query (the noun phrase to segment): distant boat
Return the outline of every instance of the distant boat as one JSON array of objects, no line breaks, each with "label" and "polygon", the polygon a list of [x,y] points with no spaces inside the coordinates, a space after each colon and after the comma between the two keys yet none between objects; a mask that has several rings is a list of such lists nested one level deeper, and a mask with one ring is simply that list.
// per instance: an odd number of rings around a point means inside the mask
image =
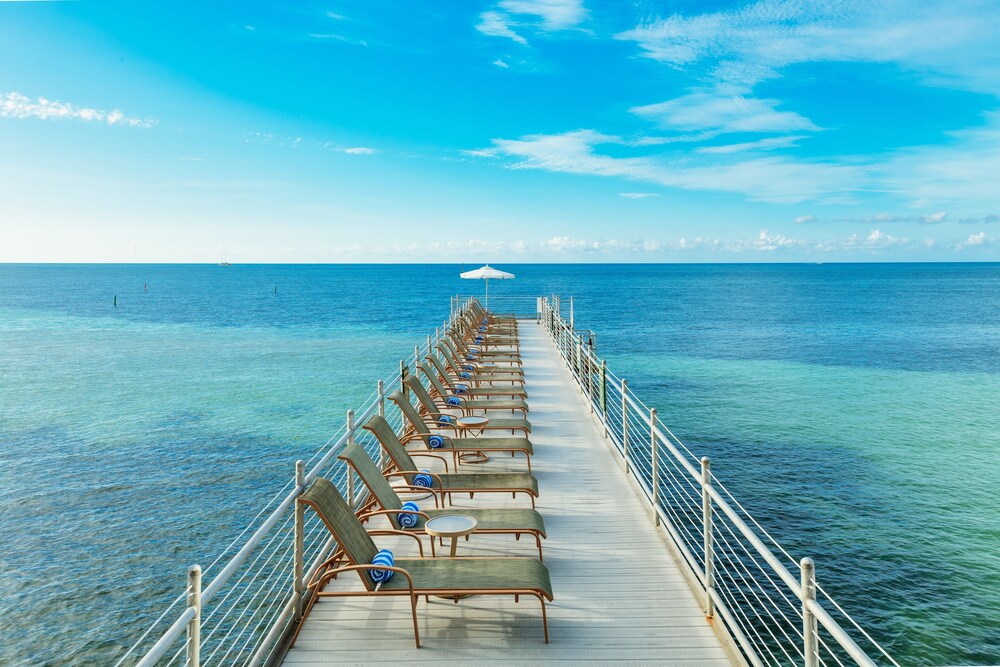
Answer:
[{"label": "distant boat", "polygon": [[225,251],[223,251],[221,260],[218,263],[219,266],[231,266],[231,262],[227,261]]}]

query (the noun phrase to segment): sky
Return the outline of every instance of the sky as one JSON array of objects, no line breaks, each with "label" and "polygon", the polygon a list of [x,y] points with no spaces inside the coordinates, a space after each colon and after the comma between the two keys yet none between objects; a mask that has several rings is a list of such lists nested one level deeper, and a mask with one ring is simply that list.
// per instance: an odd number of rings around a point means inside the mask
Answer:
[{"label": "sky", "polygon": [[47,2],[0,0],[0,262],[216,262],[224,255],[231,262],[674,262],[997,261],[1000,255],[1000,1],[809,0],[613,2],[585,0],[206,2],[193,3]]}]

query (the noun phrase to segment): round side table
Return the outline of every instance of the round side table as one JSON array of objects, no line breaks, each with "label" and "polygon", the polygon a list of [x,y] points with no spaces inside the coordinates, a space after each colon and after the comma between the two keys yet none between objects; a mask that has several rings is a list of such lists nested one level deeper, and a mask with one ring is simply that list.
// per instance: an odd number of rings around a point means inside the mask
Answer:
[{"label": "round side table", "polygon": [[475,530],[478,522],[475,518],[467,515],[456,514],[454,515],[443,515],[432,518],[425,523],[424,530],[429,536],[440,538],[451,537],[450,552],[450,557],[455,559],[458,538],[472,534]]},{"label": "round side table", "polygon": [[[474,437],[482,435],[489,422],[489,418],[481,416],[465,416],[457,419],[457,425],[463,434],[472,434]],[[484,463],[490,459],[483,451],[461,453],[458,458],[464,463],[477,464]]]}]

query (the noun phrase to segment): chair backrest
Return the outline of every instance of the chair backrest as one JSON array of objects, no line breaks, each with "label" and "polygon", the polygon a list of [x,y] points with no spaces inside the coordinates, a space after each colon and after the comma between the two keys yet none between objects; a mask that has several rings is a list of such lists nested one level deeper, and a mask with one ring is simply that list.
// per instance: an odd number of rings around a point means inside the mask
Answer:
[{"label": "chair backrest", "polygon": [[[378,415],[373,415],[362,428],[374,434],[389,456],[400,470],[417,470],[416,465],[403,444],[396,435],[390,424],[382,417]],[[408,483],[412,483],[409,475],[407,479]]]},{"label": "chair backrest", "polygon": [[[401,392],[397,391],[392,394],[389,397],[400,409],[403,414],[417,432],[421,434],[429,434],[430,430],[420,416],[417,410]],[[415,384],[420,385],[419,380]],[[411,388],[411,393],[415,393]]]},{"label": "chair backrest", "polygon": [[[358,474],[362,481],[372,494],[380,507],[386,510],[399,510],[402,506],[402,502],[389,482],[383,477],[376,464],[362,447],[356,443],[352,443],[345,446],[338,458],[349,463]],[[388,515],[395,528],[399,528],[395,515]]]},{"label": "chair backrest", "polygon": [[437,375],[427,364],[422,363],[418,363],[417,368],[423,373],[442,399],[442,400],[446,400],[452,393],[444,387]]},{"label": "chair backrest", "polygon": [[[346,501],[330,480],[318,476],[307,490],[300,496],[299,501],[312,507],[331,533],[338,544],[344,551],[351,564],[369,564],[379,550]],[[367,588],[372,589],[368,576],[361,576]]]},{"label": "chair backrest", "polygon": [[454,385],[449,378],[448,373],[440,359],[435,354],[429,354],[424,358],[432,364],[437,372],[438,376],[451,392],[454,393]]},{"label": "chair backrest", "polygon": [[407,377],[404,381],[407,386],[416,397],[427,412],[433,415],[441,412],[434,402],[430,395],[417,377],[412,375]]},{"label": "chair backrest", "polygon": [[458,362],[450,347],[446,346],[440,341],[436,346],[438,353],[446,365],[451,368],[454,372],[459,373],[463,370],[463,364]]}]

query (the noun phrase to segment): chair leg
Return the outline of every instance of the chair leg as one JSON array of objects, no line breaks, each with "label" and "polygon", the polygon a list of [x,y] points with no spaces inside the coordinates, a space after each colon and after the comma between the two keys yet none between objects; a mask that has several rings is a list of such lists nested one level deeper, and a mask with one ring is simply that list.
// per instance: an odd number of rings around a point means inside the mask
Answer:
[{"label": "chair leg", "polygon": [[542,545],[541,538],[540,534],[537,533],[535,534],[536,542],[539,554],[539,561],[544,562],[542,551]]},{"label": "chair leg", "polygon": [[411,593],[411,612],[412,616],[416,648],[421,648],[419,633],[417,614],[416,609],[418,596]]},{"label": "chair leg", "polygon": [[549,642],[549,636],[547,624],[547,618],[545,601],[543,597],[540,595],[538,595],[541,604],[541,608],[543,623],[544,637],[544,641],[547,645]]}]

